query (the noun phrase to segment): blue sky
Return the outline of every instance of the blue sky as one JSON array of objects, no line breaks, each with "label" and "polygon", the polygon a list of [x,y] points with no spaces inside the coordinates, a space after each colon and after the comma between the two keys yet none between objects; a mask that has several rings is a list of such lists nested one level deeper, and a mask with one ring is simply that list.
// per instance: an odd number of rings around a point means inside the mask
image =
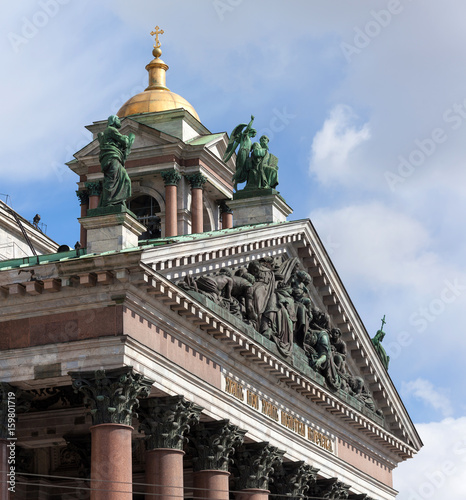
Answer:
[{"label": "blue sky", "polygon": [[287,1],[189,0],[153,1],[25,0],[2,6],[0,47],[2,70],[0,99],[2,146],[0,151],[1,193],[9,194],[12,206],[29,220],[38,212],[54,240],[73,246],[79,236],[75,175],[63,165],[91,139],[84,126],[113,114],[128,98],[145,88],[148,75],[144,68],[151,58],[152,41],[149,33],[157,24],[166,31],[162,38],[163,58],[168,65],[167,86],[189,100],[211,132],[230,131],[254,113],[256,129],[269,134],[271,151],[280,158],[280,192],[294,210],[293,219],[311,218],[369,332],[374,335],[384,314],[387,318],[385,345],[391,356],[390,374],[426,445],[417,458],[402,465],[394,477],[402,500],[444,497],[453,500],[463,498],[461,476],[465,474],[466,389],[461,373],[466,347],[463,322],[466,291],[464,214],[466,206],[466,32],[464,28],[466,5],[458,0]]}]

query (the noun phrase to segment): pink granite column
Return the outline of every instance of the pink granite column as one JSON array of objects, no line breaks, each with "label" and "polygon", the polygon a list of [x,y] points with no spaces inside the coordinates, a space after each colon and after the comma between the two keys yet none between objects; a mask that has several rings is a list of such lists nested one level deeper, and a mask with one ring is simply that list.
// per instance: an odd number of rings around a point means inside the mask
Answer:
[{"label": "pink granite column", "polygon": [[115,369],[84,372],[70,372],[74,389],[84,395],[84,399],[91,408],[93,423],[91,429],[91,500],[132,500],[132,449],[131,444],[133,427],[131,426],[133,411],[138,405],[137,397],[148,397],[153,382],[146,379],[140,374],[134,372],[130,365]]},{"label": "pink granite column", "polygon": [[4,439],[0,439],[0,500],[9,500],[8,482],[8,478],[7,474],[9,469],[8,460],[8,455],[9,455],[7,446],[8,442]]},{"label": "pink granite column", "polygon": [[183,396],[168,396],[166,397],[150,398],[144,402],[144,406],[138,411],[140,419],[140,428],[146,435],[146,444],[147,448],[146,455],[146,499],[151,500],[157,498],[171,500],[182,500],[184,496],[183,444],[185,439],[185,435],[189,430],[191,425],[198,422],[202,408],[194,403],[185,400]]},{"label": "pink granite column", "polygon": [[192,192],[192,203],[191,207],[192,225],[192,233],[199,233],[203,232],[203,193],[202,189],[197,188],[193,188],[191,192]]},{"label": "pink granite column", "polygon": [[235,494],[235,500],[268,500],[270,491],[266,490],[250,488],[249,489],[245,489]]},{"label": "pink granite column", "polygon": [[108,423],[91,427],[91,500],[132,500],[132,450],[131,445],[133,426]]},{"label": "pink granite column", "polygon": [[89,209],[93,209],[98,208],[102,189],[102,185],[101,183],[97,181],[98,182],[89,182],[85,183],[89,197]]},{"label": "pink granite column", "polygon": [[280,450],[266,442],[244,444],[235,454],[235,462],[240,463],[243,467],[238,470],[239,474],[236,480],[236,489],[235,500],[268,500],[270,491],[268,489],[269,477],[280,464],[283,459],[284,451]]},{"label": "pink granite column", "polygon": [[172,500],[182,500],[184,497],[183,465],[184,451],[176,449],[155,449],[146,451],[146,498],[151,499],[156,498]]},{"label": "pink granite column", "polygon": [[188,181],[191,186],[191,193],[192,197],[191,206],[191,215],[192,233],[202,233],[204,228],[203,217],[203,185],[206,183],[207,179],[204,175],[199,172],[198,173],[186,176]]},{"label": "pink granite column", "polygon": [[178,183],[181,178],[180,174],[175,170],[161,172],[165,185],[165,237],[177,236],[178,232],[177,228],[178,224],[177,217],[178,210],[177,203],[177,189]]},{"label": "pink granite column", "polygon": [[229,500],[229,479],[230,473],[226,471],[216,470],[204,470],[193,473],[193,498],[201,500]]},{"label": "pink granite column", "polygon": [[230,460],[236,448],[243,442],[246,431],[240,429],[226,420],[202,423],[195,427],[190,438],[190,448],[193,458],[193,498],[199,499],[224,500],[229,500],[229,470]]},{"label": "pink granite column", "polygon": [[[81,218],[87,216],[87,212],[89,205],[89,197],[87,191],[79,191],[75,191],[80,201],[81,209]],[[81,247],[85,248],[87,245],[87,231],[81,224],[80,231],[80,241]]]},{"label": "pink granite column", "polygon": [[233,226],[233,216],[232,212],[226,212],[222,214],[222,229],[226,229],[234,227]]},{"label": "pink granite column", "polygon": [[222,229],[226,229],[234,227],[233,226],[233,214],[232,210],[228,206],[225,201],[220,202],[221,223]]}]

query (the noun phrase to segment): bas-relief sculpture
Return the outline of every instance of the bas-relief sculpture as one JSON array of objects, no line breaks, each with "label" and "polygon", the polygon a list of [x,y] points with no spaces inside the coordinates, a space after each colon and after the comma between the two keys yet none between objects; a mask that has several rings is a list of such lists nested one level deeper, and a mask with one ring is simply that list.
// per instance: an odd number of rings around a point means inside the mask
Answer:
[{"label": "bas-relief sculpture", "polygon": [[100,146],[100,152],[99,159],[104,177],[99,207],[115,206],[120,205],[126,208],[126,201],[131,195],[131,182],[124,165],[135,139],[135,135],[131,133],[127,136],[120,133],[118,130],[121,126],[120,119],[115,115],[111,115],[108,120],[106,129],[98,134],[98,138]]},{"label": "bas-relief sculpture", "polygon": [[278,158],[269,153],[269,139],[266,135],[261,136],[259,142],[252,142],[251,138],[255,137],[257,132],[252,126],[255,117],[251,114],[251,121],[247,124],[239,124],[232,132],[227,148],[223,157],[223,161],[227,162],[239,146],[236,158],[236,171],[232,179],[236,190],[238,184],[246,182],[245,190],[256,189],[274,189],[278,184]]},{"label": "bas-relief sculpture", "polygon": [[293,349],[298,346],[307,357],[311,369],[323,376],[329,388],[336,391],[341,390],[358,400],[369,409],[381,415],[376,409],[373,398],[366,388],[363,379],[350,373],[347,363],[347,347],[341,336],[341,331],[336,328],[330,328],[328,316],[315,305],[310,292],[312,279],[308,273],[299,268],[299,258],[280,258],[264,257],[250,262],[247,266],[236,269],[222,268],[217,274],[196,276],[189,275],[177,284],[183,288],[202,294],[253,328],[276,345],[278,350],[283,357],[292,360]]}]

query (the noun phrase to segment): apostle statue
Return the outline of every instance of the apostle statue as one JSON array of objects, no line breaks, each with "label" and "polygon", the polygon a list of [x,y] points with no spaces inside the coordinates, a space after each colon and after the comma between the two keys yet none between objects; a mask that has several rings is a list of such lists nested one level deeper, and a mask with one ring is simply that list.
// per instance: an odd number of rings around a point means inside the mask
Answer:
[{"label": "apostle statue", "polygon": [[98,138],[100,146],[100,154],[99,159],[104,176],[100,207],[116,206],[119,205],[126,207],[126,201],[131,195],[131,182],[124,165],[136,136],[132,133],[127,136],[120,133],[117,129],[121,128],[121,123],[119,117],[115,115],[111,115],[108,120],[106,129],[98,134]]}]

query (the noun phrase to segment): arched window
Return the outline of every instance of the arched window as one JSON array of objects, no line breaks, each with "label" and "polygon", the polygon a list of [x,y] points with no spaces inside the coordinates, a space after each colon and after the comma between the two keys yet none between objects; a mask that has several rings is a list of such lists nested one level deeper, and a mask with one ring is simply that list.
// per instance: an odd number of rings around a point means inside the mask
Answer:
[{"label": "arched window", "polygon": [[127,202],[128,207],[136,216],[139,222],[143,224],[148,229],[139,238],[140,240],[160,238],[161,234],[161,220],[159,215],[161,211],[159,204],[154,198],[148,195],[139,195]]}]

